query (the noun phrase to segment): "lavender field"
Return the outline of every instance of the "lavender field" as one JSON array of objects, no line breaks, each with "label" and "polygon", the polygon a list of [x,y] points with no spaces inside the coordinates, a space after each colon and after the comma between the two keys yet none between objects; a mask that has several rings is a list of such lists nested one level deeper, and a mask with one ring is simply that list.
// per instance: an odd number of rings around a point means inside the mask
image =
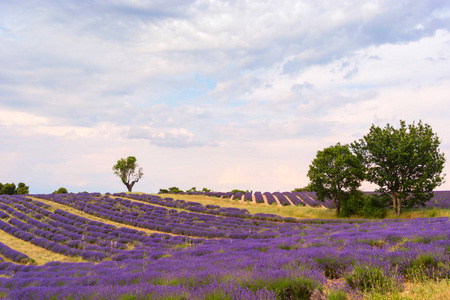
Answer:
[{"label": "lavender field", "polygon": [[[251,214],[244,209],[165,198],[153,195],[80,193],[40,195],[0,196],[0,233],[11,237],[7,242],[0,240],[0,298],[13,299],[359,299],[375,293],[383,294],[387,299],[402,292],[407,283],[448,280],[450,276],[450,225],[448,217],[430,218],[370,220],[326,219],[299,219],[263,213]],[[32,252],[18,251],[11,239],[69,259],[65,262],[56,260],[40,264]],[[274,194],[278,203],[300,201],[294,194]],[[446,202],[445,194],[433,203]],[[248,195],[242,195],[240,201],[247,201]],[[315,198],[311,194],[309,198],[311,207]]]},{"label": "lavender field", "polygon": [[[282,206],[287,206],[291,205],[296,206],[319,207],[327,208],[331,209],[334,208],[334,203],[329,199],[325,199],[323,202],[318,200],[315,192],[276,192],[272,193],[268,192],[263,193],[259,192],[243,194],[239,192],[234,194],[230,192],[226,193],[220,192],[195,192],[190,194],[211,196],[210,197],[228,198],[232,200],[244,202],[245,201],[257,203],[264,203],[270,205],[274,204]],[[434,191],[433,196],[430,200],[426,202],[426,207],[432,207],[450,209],[450,191]]]}]

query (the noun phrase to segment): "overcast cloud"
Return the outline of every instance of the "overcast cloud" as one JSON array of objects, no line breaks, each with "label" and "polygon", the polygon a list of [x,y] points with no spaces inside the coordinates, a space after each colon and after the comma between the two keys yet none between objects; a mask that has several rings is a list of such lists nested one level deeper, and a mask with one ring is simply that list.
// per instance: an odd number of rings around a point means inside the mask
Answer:
[{"label": "overcast cloud", "polygon": [[[207,187],[221,192],[235,188],[265,191],[283,191],[306,185],[308,168],[317,151],[339,142],[350,143],[367,133],[371,125],[399,124],[400,119],[410,123],[421,120],[431,125],[442,141],[441,148],[448,158],[450,150],[450,5],[448,1],[413,0],[409,1],[296,1],[218,1],[210,0],[142,1],[136,0],[94,1],[0,1],[0,154],[2,158],[0,183],[25,181],[30,186],[30,193],[49,193],[63,186],[74,192],[83,191],[115,192],[125,190],[125,186],[114,175],[111,168],[120,157],[136,156],[145,176],[134,188],[139,191],[154,192],[173,185],[183,189]],[[439,188],[450,190],[447,182]]]}]

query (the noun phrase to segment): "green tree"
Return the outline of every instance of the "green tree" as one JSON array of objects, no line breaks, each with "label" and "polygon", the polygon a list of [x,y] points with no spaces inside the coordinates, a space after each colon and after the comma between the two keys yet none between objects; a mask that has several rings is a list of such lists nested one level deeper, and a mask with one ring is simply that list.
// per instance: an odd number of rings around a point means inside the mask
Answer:
[{"label": "green tree", "polygon": [[398,130],[389,124],[384,128],[372,125],[368,134],[358,141],[353,143],[352,147],[357,154],[362,157],[367,168],[367,180],[380,186],[378,192],[390,194],[396,216],[400,215],[402,206],[411,207],[417,205],[424,206],[426,201],[433,197],[433,189],[441,184],[445,175],[442,173],[445,161],[444,155],[439,148],[440,143],[439,139],[430,126],[421,122],[417,124],[406,125],[405,121],[401,121]]},{"label": "green tree", "polygon": [[17,195],[24,194],[29,194],[29,186],[26,186],[25,183],[21,182],[18,185],[17,190],[16,188],[16,193]]},{"label": "green tree", "polygon": [[113,167],[114,174],[118,176],[122,180],[123,184],[127,187],[129,193],[131,192],[134,185],[136,183],[141,179],[143,175],[142,168],[136,163],[136,159],[134,156],[130,156],[125,159],[123,158],[119,159]]},{"label": "green tree", "polygon": [[361,160],[354,154],[350,150],[349,146],[338,144],[317,152],[317,156],[312,162],[307,174],[310,179],[310,186],[316,193],[318,199],[322,201],[326,198],[332,199],[335,206],[337,215],[340,213],[341,201],[345,201],[348,196],[347,194],[356,190],[360,185],[364,177],[364,167]]},{"label": "green tree", "polygon": [[4,183],[6,184],[2,185],[0,192],[0,194],[9,195],[14,195],[16,191],[16,187],[14,183]]},{"label": "green tree", "polygon": [[173,186],[175,187],[170,187],[168,188],[168,192],[172,194],[176,194],[183,193],[183,190],[179,189],[180,188]]},{"label": "green tree", "polygon": [[68,190],[64,187],[60,187],[59,189],[54,191],[52,194],[64,194],[68,193]]},{"label": "green tree", "polygon": [[196,187],[192,187],[191,189],[185,191],[188,193],[197,193],[198,191],[197,192]]}]

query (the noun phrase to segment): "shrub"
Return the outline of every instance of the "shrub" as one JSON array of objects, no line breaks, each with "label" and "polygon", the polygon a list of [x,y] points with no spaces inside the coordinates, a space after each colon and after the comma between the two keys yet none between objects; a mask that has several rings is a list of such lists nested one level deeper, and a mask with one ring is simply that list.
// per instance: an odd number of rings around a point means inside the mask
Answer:
[{"label": "shrub", "polygon": [[357,191],[350,194],[346,195],[342,202],[342,206],[341,211],[339,216],[344,217],[349,217],[353,215],[357,215],[361,216],[365,218],[374,218],[381,219],[385,217],[387,213],[386,207],[390,200],[389,196],[382,194],[370,193],[372,194],[365,194],[360,191]]},{"label": "shrub", "polygon": [[64,194],[68,193],[68,190],[66,188],[62,187],[58,188],[60,189],[54,191],[52,194]]},{"label": "shrub", "polygon": [[345,280],[349,286],[353,289],[358,290],[364,292],[376,292],[383,293],[400,291],[402,286],[402,281],[400,277],[392,270],[387,269],[380,266],[364,265],[356,265],[352,271],[344,275]]}]

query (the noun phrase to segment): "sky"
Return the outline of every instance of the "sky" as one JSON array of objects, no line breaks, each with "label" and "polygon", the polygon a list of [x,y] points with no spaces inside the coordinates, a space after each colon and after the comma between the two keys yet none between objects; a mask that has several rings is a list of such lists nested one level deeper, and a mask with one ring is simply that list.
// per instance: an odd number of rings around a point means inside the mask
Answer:
[{"label": "sky", "polygon": [[[430,125],[441,141],[440,150],[450,158],[450,4],[448,0],[357,0],[335,1],[313,0],[243,1],[204,0],[142,1],[138,0],[22,1],[0,0],[0,182],[26,182],[33,194],[50,193],[63,186],[71,192],[119,192],[127,190],[111,169],[118,159],[134,155],[145,173],[133,190],[154,193],[161,189],[175,186],[183,190],[204,187],[217,191],[240,189],[265,192],[288,191],[308,184],[307,172],[318,151],[337,143],[346,144],[362,138],[372,125],[384,127],[388,124],[398,127],[400,120],[410,123],[421,121]],[[450,190],[450,178],[437,189]],[[375,187],[364,182],[363,188],[369,190]],[[448,161],[444,173],[450,174]]]}]

